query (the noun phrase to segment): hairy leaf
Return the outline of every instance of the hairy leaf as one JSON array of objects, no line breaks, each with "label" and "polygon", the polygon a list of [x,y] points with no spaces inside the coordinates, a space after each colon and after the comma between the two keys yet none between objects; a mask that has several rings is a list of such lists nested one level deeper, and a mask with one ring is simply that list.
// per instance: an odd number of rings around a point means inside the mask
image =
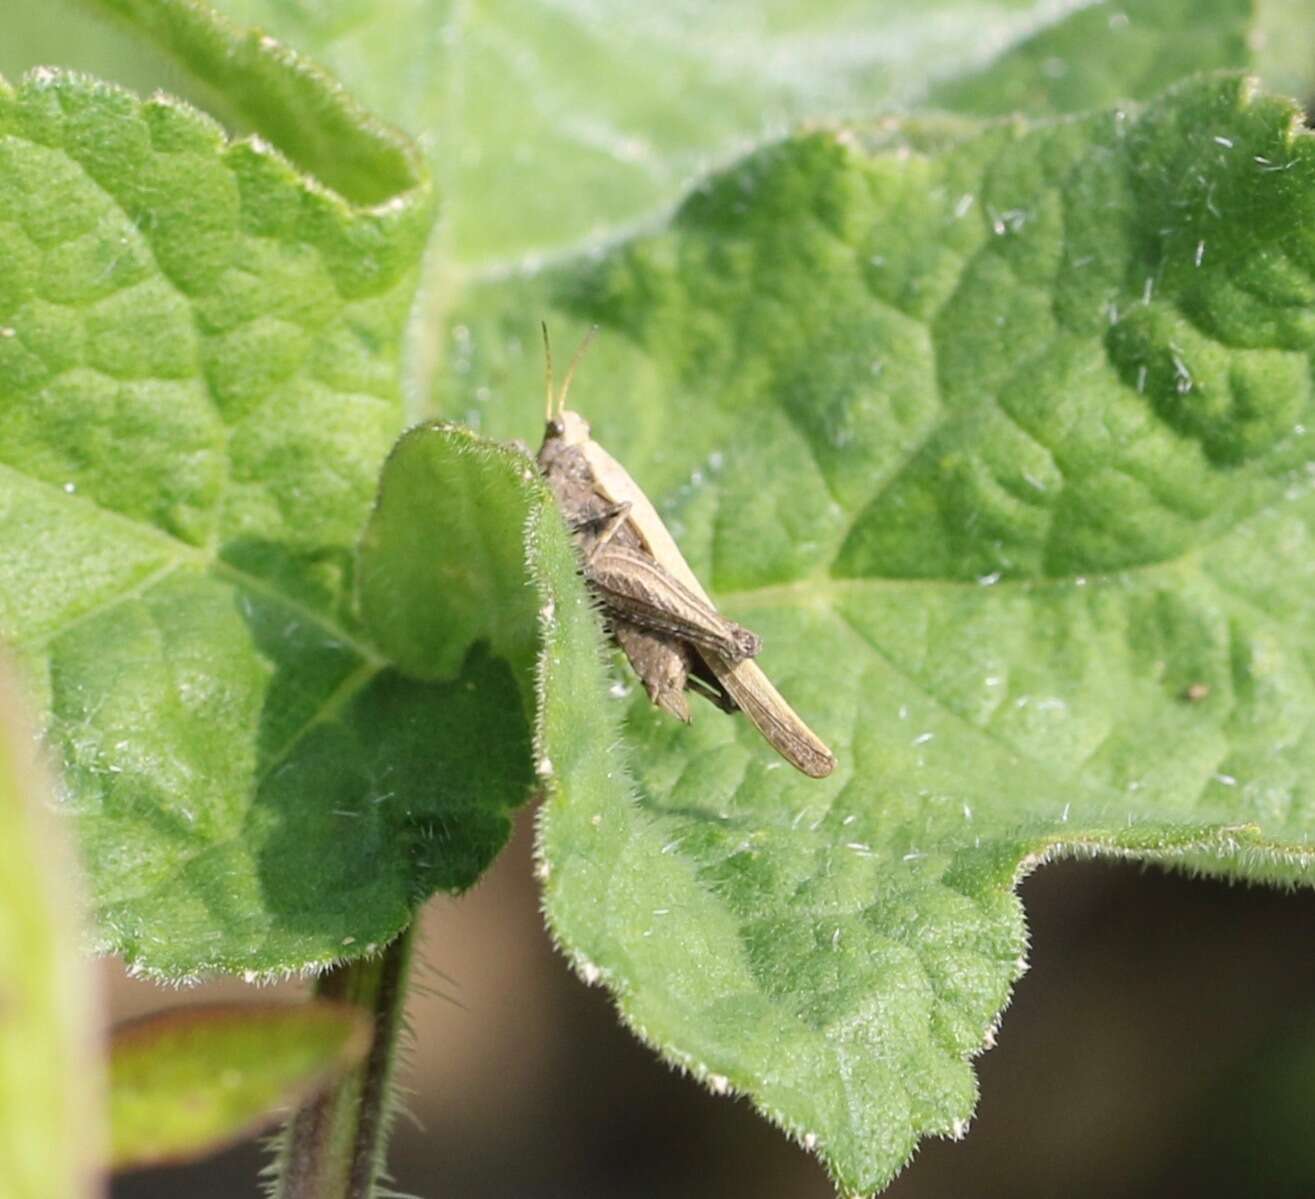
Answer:
[{"label": "hairy leaf", "polygon": [[[483,654],[466,658],[459,678],[432,686],[402,679],[363,637],[353,614],[354,555],[379,466],[400,422],[396,359],[430,211],[423,178],[382,206],[359,207],[298,176],[264,141],[227,141],[211,122],[166,97],[147,102],[73,76],[43,71],[0,98],[0,513],[0,635],[18,646],[59,757],[87,858],[104,945],[138,968],[175,977],[203,970],[285,971],[364,952],[397,932],[432,889],[467,887],[507,836],[507,810],[522,798],[528,773],[524,727],[502,714],[520,710],[510,672]],[[363,156],[380,149],[379,133],[365,125],[356,132]]]},{"label": "hairy leaf", "polygon": [[[542,622],[537,768],[552,787],[540,835],[551,922],[587,978],[607,978],[639,1032],[718,1089],[738,1089],[821,1154],[846,1190],[878,1186],[927,1131],[958,1135],[973,1103],[968,1059],[990,1035],[1025,946],[1012,884],[1050,852],[1122,852],[1256,877],[1304,878],[1307,677],[1308,155],[1287,110],[1225,84],[1195,85],[1152,107],[1034,128],[951,119],[838,129],[781,143],[698,185],[668,228],[603,248],[599,235],[665,205],[708,163],[797,119],[926,98],[971,112],[1071,110],[1156,88],[1198,68],[1276,62],[1306,80],[1284,31],[1295,4],[936,5],[889,15],[839,4],[786,22],[720,10],[703,43],[683,16],[355,4],[302,7],[234,0],[225,9],[322,56],[387,115],[428,138],[454,200],[410,358],[418,397],[440,359],[443,409],[499,435],[531,432],[540,384],[532,324],[544,311],[610,330],[577,385],[577,402],[655,496],[727,611],[767,635],[763,664],[843,759],[825,785],[792,777],[742,722],[704,710],[689,731],[614,693],[564,537],[521,455],[433,426],[402,442],[387,471],[362,570],[367,628],[353,616],[353,544],[396,412],[398,342],[429,214],[413,154],[280,44],[185,0],[99,0],[198,75],[234,128],[254,127],[338,194],[298,177],[262,140],[229,142],[191,111],[44,72],[0,104],[0,512],[0,635],[18,640],[65,763],[110,944],[147,970],[287,969],[358,952],[395,931],[429,889],[467,885],[497,848],[526,779],[532,625]],[[592,248],[535,278],[508,265],[560,246]]]},{"label": "hairy leaf", "polygon": [[[1312,493],[1315,155],[1292,107],[1222,79],[1189,85],[1153,104],[1050,125],[917,124],[805,136],[767,148],[696,191],[667,230],[620,245],[600,260],[485,288],[457,313],[469,344],[449,383],[493,433],[529,432],[539,367],[526,315],[551,308],[604,325],[571,400],[654,498],[728,615],[764,635],[761,663],[841,759],[823,784],[792,774],[744,723],[701,705],[689,730],[654,711],[632,685],[622,755],[610,757],[618,703],[559,650],[544,655],[540,759],[555,779],[539,831],[549,921],[587,979],[604,979],[639,1034],[717,1089],[739,1090],[822,1157],[846,1192],[867,1192],[891,1178],[923,1134],[961,1135],[975,1102],[969,1059],[988,1044],[1027,947],[1014,889],[1020,876],[1052,854],[1122,854],[1251,879],[1307,879],[1315,687],[1311,672]],[[583,636],[572,656],[593,661]]]}]

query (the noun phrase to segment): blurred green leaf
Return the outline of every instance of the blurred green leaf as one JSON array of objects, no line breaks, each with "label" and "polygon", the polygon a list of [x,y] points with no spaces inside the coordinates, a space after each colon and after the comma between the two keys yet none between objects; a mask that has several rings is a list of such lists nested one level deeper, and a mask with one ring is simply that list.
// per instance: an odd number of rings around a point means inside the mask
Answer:
[{"label": "blurred green leaf", "polygon": [[115,1029],[110,1048],[111,1168],[119,1169],[187,1160],[210,1153],[263,1127],[364,1058],[370,1044],[370,1023],[365,1013],[350,1005],[317,1001],[294,1005],[271,1003],[177,1008]]},{"label": "blurred green leaf", "polygon": [[672,202],[708,166],[798,122],[906,102],[923,96],[929,76],[951,75],[980,59],[983,41],[1004,46],[1053,20],[1053,6],[1028,0],[937,0],[915,13],[895,4],[834,0],[806,5],[738,0],[723,4],[610,5],[488,4],[474,8],[412,0],[335,0],[311,6],[268,0],[223,0],[217,7],[241,23],[264,28],[327,65],[374,110],[427,142],[446,199],[444,249],[462,267],[482,269],[598,237]]},{"label": "blurred green leaf", "polygon": [[792,774],[744,723],[701,706],[689,730],[662,716],[631,685],[623,754],[612,755],[621,705],[598,676],[588,631],[574,626],[545,652],[540,764],[556,781],[539,827],[549,922],[585,977],[607,981],[636,1031],[717,1089],[739,1090],[822,1157],[847,1193],[883,1186],[926,1134],[961,1135],[976,1098],[969,1060],[988,1043],[1027,949],[1014,888],[1019,877],[1052,854],[1124,854],[1253,879],[1308,880],[1312,625],[1311,355],[1315,329],[1315,153],[1292,107],[1227,79],[1187,85],[1154,104],[1049,125],[925,123],[804,136],[765,149],[698,190],[666,230],[625,242],[600,259],[486,287],[455,313],[465,351],[450,364],[451,408],[499,436],[530,431],[541,366],[526,314],[556,310],[555,331],[596,319],[605,332],[576,380],[572,402],[654,498],[727,613],[764,634],[761,664],[841,758],[835,777],[819,784]]},{"label": "blurred green leaf", "polygon": [[96,8],[123,21],[152,40],[214,92],[226,115],[236,115],[241,127],[255,128],[304,170],[358,205],[382,204],[416,190],[422,173],[413,144],[378,124],[334,79],[308,60],[256,30],[232,25],[207,5],[184,0],[88,0]]},{"label": "blurred green leaf", "polygon": [[1253,0],[1115,0],[1078,6],[1075,11],[1013,47],[982,71],[946,81],[931,90],[931,104],[985,116],[1022,112],[1036,115],[1082,112],[1125,100],[1150,99],[1178,80],[1203,70],[1261,66],[1263,46],[1254,36],[1262,7]]},{"label": "blurred green leaf", "polygon": [[187,72],[130,29],[107,21],[82,0],[8,0],[0,18],[0,75],[14,80],[34,67],[46,67],[81,70],[146,95],[160,89],[189,100],[198,99],[195,82]]},{"label": "blurred green leaf", "polygon": [[98,1045],[95,977],[80,951],[79,885],[68,850],[46,808],[50,801],[49,787],[36,760],[34,736],[19,717],[7,670],[0,680],[0,1175],[5,1195],[13,1199],[87,1199],[99,1193],[98,1176],[104,1132],[103,1091]]},{"label": "blurred green leaf", "polygon": [[[1192,72],[1224,67],[1259,71],[1271,85],[1302,90],[1315,82],[1315,55],[1301,53],[1289,31],[1311,17],[1310,0],[1135,0],[1131,3],[1058,4],[1019,0],[937,0],[920,6],[835,0],[809,5],[738,0],[714,6],[488,4],[473,8],[411,0],[332,0],[305,6],[274,0],[219,0],[214,9],[243,26],[267,31],[332,69],[369,108],[418,137],[427,146],[447,203],[441,252],[432,257],[434,317],[440,318],[448,292],[468,276],[602,240],[665,208],[712,166],[801,123],[940,104],[984,114],[1013,111],[1042,115],[1149,97]],[[102,9],[128,15],[166,47],[177,47],[176,28],[203,7],[174,0],[87,0]],[[220,88],[213,95],[215,110],[242,123],[254,115],[243,88]]]}]

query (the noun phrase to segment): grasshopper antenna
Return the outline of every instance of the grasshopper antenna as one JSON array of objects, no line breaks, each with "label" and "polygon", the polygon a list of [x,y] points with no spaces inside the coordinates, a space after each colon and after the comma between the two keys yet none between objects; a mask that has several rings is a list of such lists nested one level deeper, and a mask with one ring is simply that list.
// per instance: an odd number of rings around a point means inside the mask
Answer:
[{"label": "grasshopper antenna", "polygon": [[545,413],[545,423],[551,423],[554,395],[553,365],[548,328],[545,320],[540,322],[541,326],[545,355],[545,386],[546,390]]},{"label": "grasshopper antenna", "polygon": [[564,413],[566,398],[578,365],[599,329],[598,325],[594,324],[588,330],[575,353],[568,368],[558,400],[558,414]]}]

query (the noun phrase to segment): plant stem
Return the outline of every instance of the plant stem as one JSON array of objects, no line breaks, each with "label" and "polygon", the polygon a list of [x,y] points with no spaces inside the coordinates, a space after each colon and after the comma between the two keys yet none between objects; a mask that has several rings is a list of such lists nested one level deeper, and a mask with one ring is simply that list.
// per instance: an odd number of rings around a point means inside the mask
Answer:
[{"label": "plant stem", "polygon": [[389,945],[382,955],[337,966],[318,978],[315,995],[356,1004],[371,1012],[374,1034],[370,1051],[361,1065],[293,1114],[283,1134],[274,1193],[277,1199],[371,1199],[383,1157],[390,1114],[389,1087],[401,1026],[414,925]]}]

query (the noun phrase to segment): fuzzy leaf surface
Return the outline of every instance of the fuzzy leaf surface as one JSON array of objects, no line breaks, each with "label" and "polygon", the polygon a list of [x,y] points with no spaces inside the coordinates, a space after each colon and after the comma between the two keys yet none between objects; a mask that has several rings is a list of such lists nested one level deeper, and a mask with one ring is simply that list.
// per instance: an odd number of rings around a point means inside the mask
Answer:
[{"label": "fuzzy leaf surface", "polygon": [[[539,755],[555,779],[539,826],[549,922],[588,980],[605,980],[638,1033],[717,1088],[737,1090],[819,1153],[845,1192],[871,1192],[893,1177],[922,1135],[959,1136],[975,1104],[971,1059],[989,1040],[1026,953],[1016,881],[1050,854],[1121,854],[1250,879],[1309,880],[1315,702],[1309,591],[1314,573],[1311,360],[1315,336],[1315,155],[1292,107],[1228,78],[1188,84],[1148,106],[1042,125],[941,122],[802,136],[765,149],[697,190],[666,230],[621,244],[599,260],[487,286],[458,311],[470,345],[449,379],[454,411],[477,412],[494,435],[531,434],[541,366],[524,314],[552,311],[559,344],[595,320],[604,331],[577,376],[571,402],[653,498],[726,614],[764,635],[760,663],[841,760],[822,784],[792,774],[744,723],[700,705],[688,730],[655,711],[622,671],[629,700],[586,687],[562,652],[545,655]],[[598,752],[614,743],[624,710],[624,754]]]},{"label": "fuzzy leaf surface", "polygon": [[[212,122],[167,97],[143,102],[105,85],[47,70],[0,94],[0,639],[16,646],[65,779],[64,806],[79,827],[103,946],[145,971],[177,978],[208,969],[278,973],[365,952],[403,928],[414,905],[436,889],[468,887],[507,836],[507,811],[523,798],[528,772],[524,727],[500,716],[519,707],[510,671],[479,654],[441,685],[404,680],[363,636],[353,613],[354,557],[382,460],[401,423],[397,358],[432,208],[422,171],[384,205],[353,203],[293,170],[265,141],[228,141]],[[355,130],[357,159],[411,160],[367,122]],[[327,94],[324,130],[341,135],[347,109]]]},{"label": "fuzzy leaf surface", "polygon": [[[587,405],[599,434],[657,497],[726,609],[768,636],[763,664],[850,765],[822,787],[789,778],[740,722],[700,718],[689,734],[630,701],[630,782],[616,753],[622,707],[598,668],[596,630],[566,554],[542,564],[551,533],[532,540],[528,569],[546,640],[537,763],[554,784],[541,835],[552,923],[588,978],[606,977],[639,1031],[719,1088],[738,1088],[820,1153],[846,1190],[888,1179],[923,1132],[957,1133],[972,1104],[971,1056],[1000,1011],[1025,941],[1011,884],[1046,852],[1108,851],[1185,860],[1257,877],[1305,870],[1301,752],[1309,690],[1299,661],[1304,526],[1279,499],[1304,488],[1305,157],[1278,109],[1198,87],[1147,111],[1034,129],[945,123],[795,139],[701,185],[668,228],[531,279],[451,276],[469,291],[440,290],[442,350],[418,353],[418,380],[441,358],[445,410],[497,433],[529,433],[539,377],[531,323],[542,311],[603,322],[613,335],[590,362],[608,395]],[[307,566],[292,517],[294,549],[200,563],[230,583],[258,579],[304,614],[330,611],[354,658],[308,704],[320,773],[296,776],[272,801],[247,792],[240,835],[223,826],[183,879],[182,927],[207,951],[163,965],[142,950],[176,880],[146,872],[158,900],[109,909],[115,935],[143,965],[175,974],[212,963],[260,970],[325,959],[360,939],[336,902],[342,876],[362,884],[341,906],[376,913],[382,936],[434,882],[426,845],[457,842],[440,799],[412,823],[334,826],[394,797],[385,763],[417,761],[412,793],[430,797],[452,754],[468,751],[472,765],[523,759],[527,599],[452,603],[450,631],[408,644],[430,574],[379,543],[383,604],[369,609],[370,636],[422,678],[423,715],[409,725],[369,693],[366,718],[350,700],[385,661],[350,617],[343,538]],[[546,94],[538,48],[490,59],[528,72],[428,70],[477,62],[478,39],[408,38],[346,6],[322,9],[325,57],[360,87],[411,87],[414,119],[385,99],[380,107],[447,147],[523,149],[519,162],[447,154],[457,238],[429,261],[507,264],[525,251],[575,244],[668,200],[706,161],[797,116],[855,103],[837,92],[812,109],[750,81],[745,119],[667,143],[640,121],[597,130],[560,120],[572,144],[556,188],[544,137],[468,136],[467,111],[502,120],[481,78]],[[243,118],[263,126],[279,50],[195,16],[205,5],[106,0],[222,89]],[[986,50],[1019,51],[1014,90],[1060,109],[1153,90],[1160,70],[1101,44],[1112,78],[1053,93],[1033,85],[1085,39],[1049,6],[1001,6],[1022,17],[998,43],[975,24],[945,74]],[[1146,43],[1175,71],[1229,64],[1273,4],[1245,10],[1221,1],[1198,16],[1221,36],[1185,43],[1171,22]],[[61,717],[72,749],[99,749],[104,698],[157,710],[102,684],[130,682],[143,655],[130,646]],[[241,760],[219,744],[136,807],[176,840],[196,818],[186,782]],[[326,163],[333,137],[300,139],[294,119],[279,125],[299,166]],[[488,526],[491,539],[543,508],[529,483]],[[361,206],[386,155],[361,176],[348,158],[335,184]],[[695,116],[736,109],[690,82],[654,128],[693,97]],[[47,668],[42,638],[27,638],[49,696],[78,674]],[[280,662],[290,626],[276,611],[260,650]],[[117,627],[90,632],[75,665],[119,643]],[[472,786],[461,814],[523,785]],[[886,37],[920,82],[929,74],[906,38]],[[513,172],[516,187],[470,186],[467,171]],[[402,493],[457,454],[449,437],[435,464],[418,463]],[[630,187],[631,131],[653,180]],[[239,19],[304,18],[252,0]],[[173,575],[164,561],[133,577],[147,592]],[[473,481],[451,507],[469,514],[486,489]],[[72,550],[100,570],[98,531]],[[488,638],[519,675],[467,645]],[[325,519],[336,507],[314,488],[306,512]],[[328,802],[305,813],[287,798],[310,790]],[[417,7],[424,29],[468,32]],[[908,19],[917,25],[963,6],[938,5]],[[328,881],[308,868],[332,846]],[[568,37],[572,66],[596,59]],[[122,836],[97,846],[101,873]],[[623,53],[601,62],[635,80]],[[228,44],[239,73],[206,48]],[[387,47],[354,34],[388,28]],[[452,730],[431,758],[432,727]],[[311,452],[309,478],[333,473]],[[515,553],[489,553],[514,575]]]}]

